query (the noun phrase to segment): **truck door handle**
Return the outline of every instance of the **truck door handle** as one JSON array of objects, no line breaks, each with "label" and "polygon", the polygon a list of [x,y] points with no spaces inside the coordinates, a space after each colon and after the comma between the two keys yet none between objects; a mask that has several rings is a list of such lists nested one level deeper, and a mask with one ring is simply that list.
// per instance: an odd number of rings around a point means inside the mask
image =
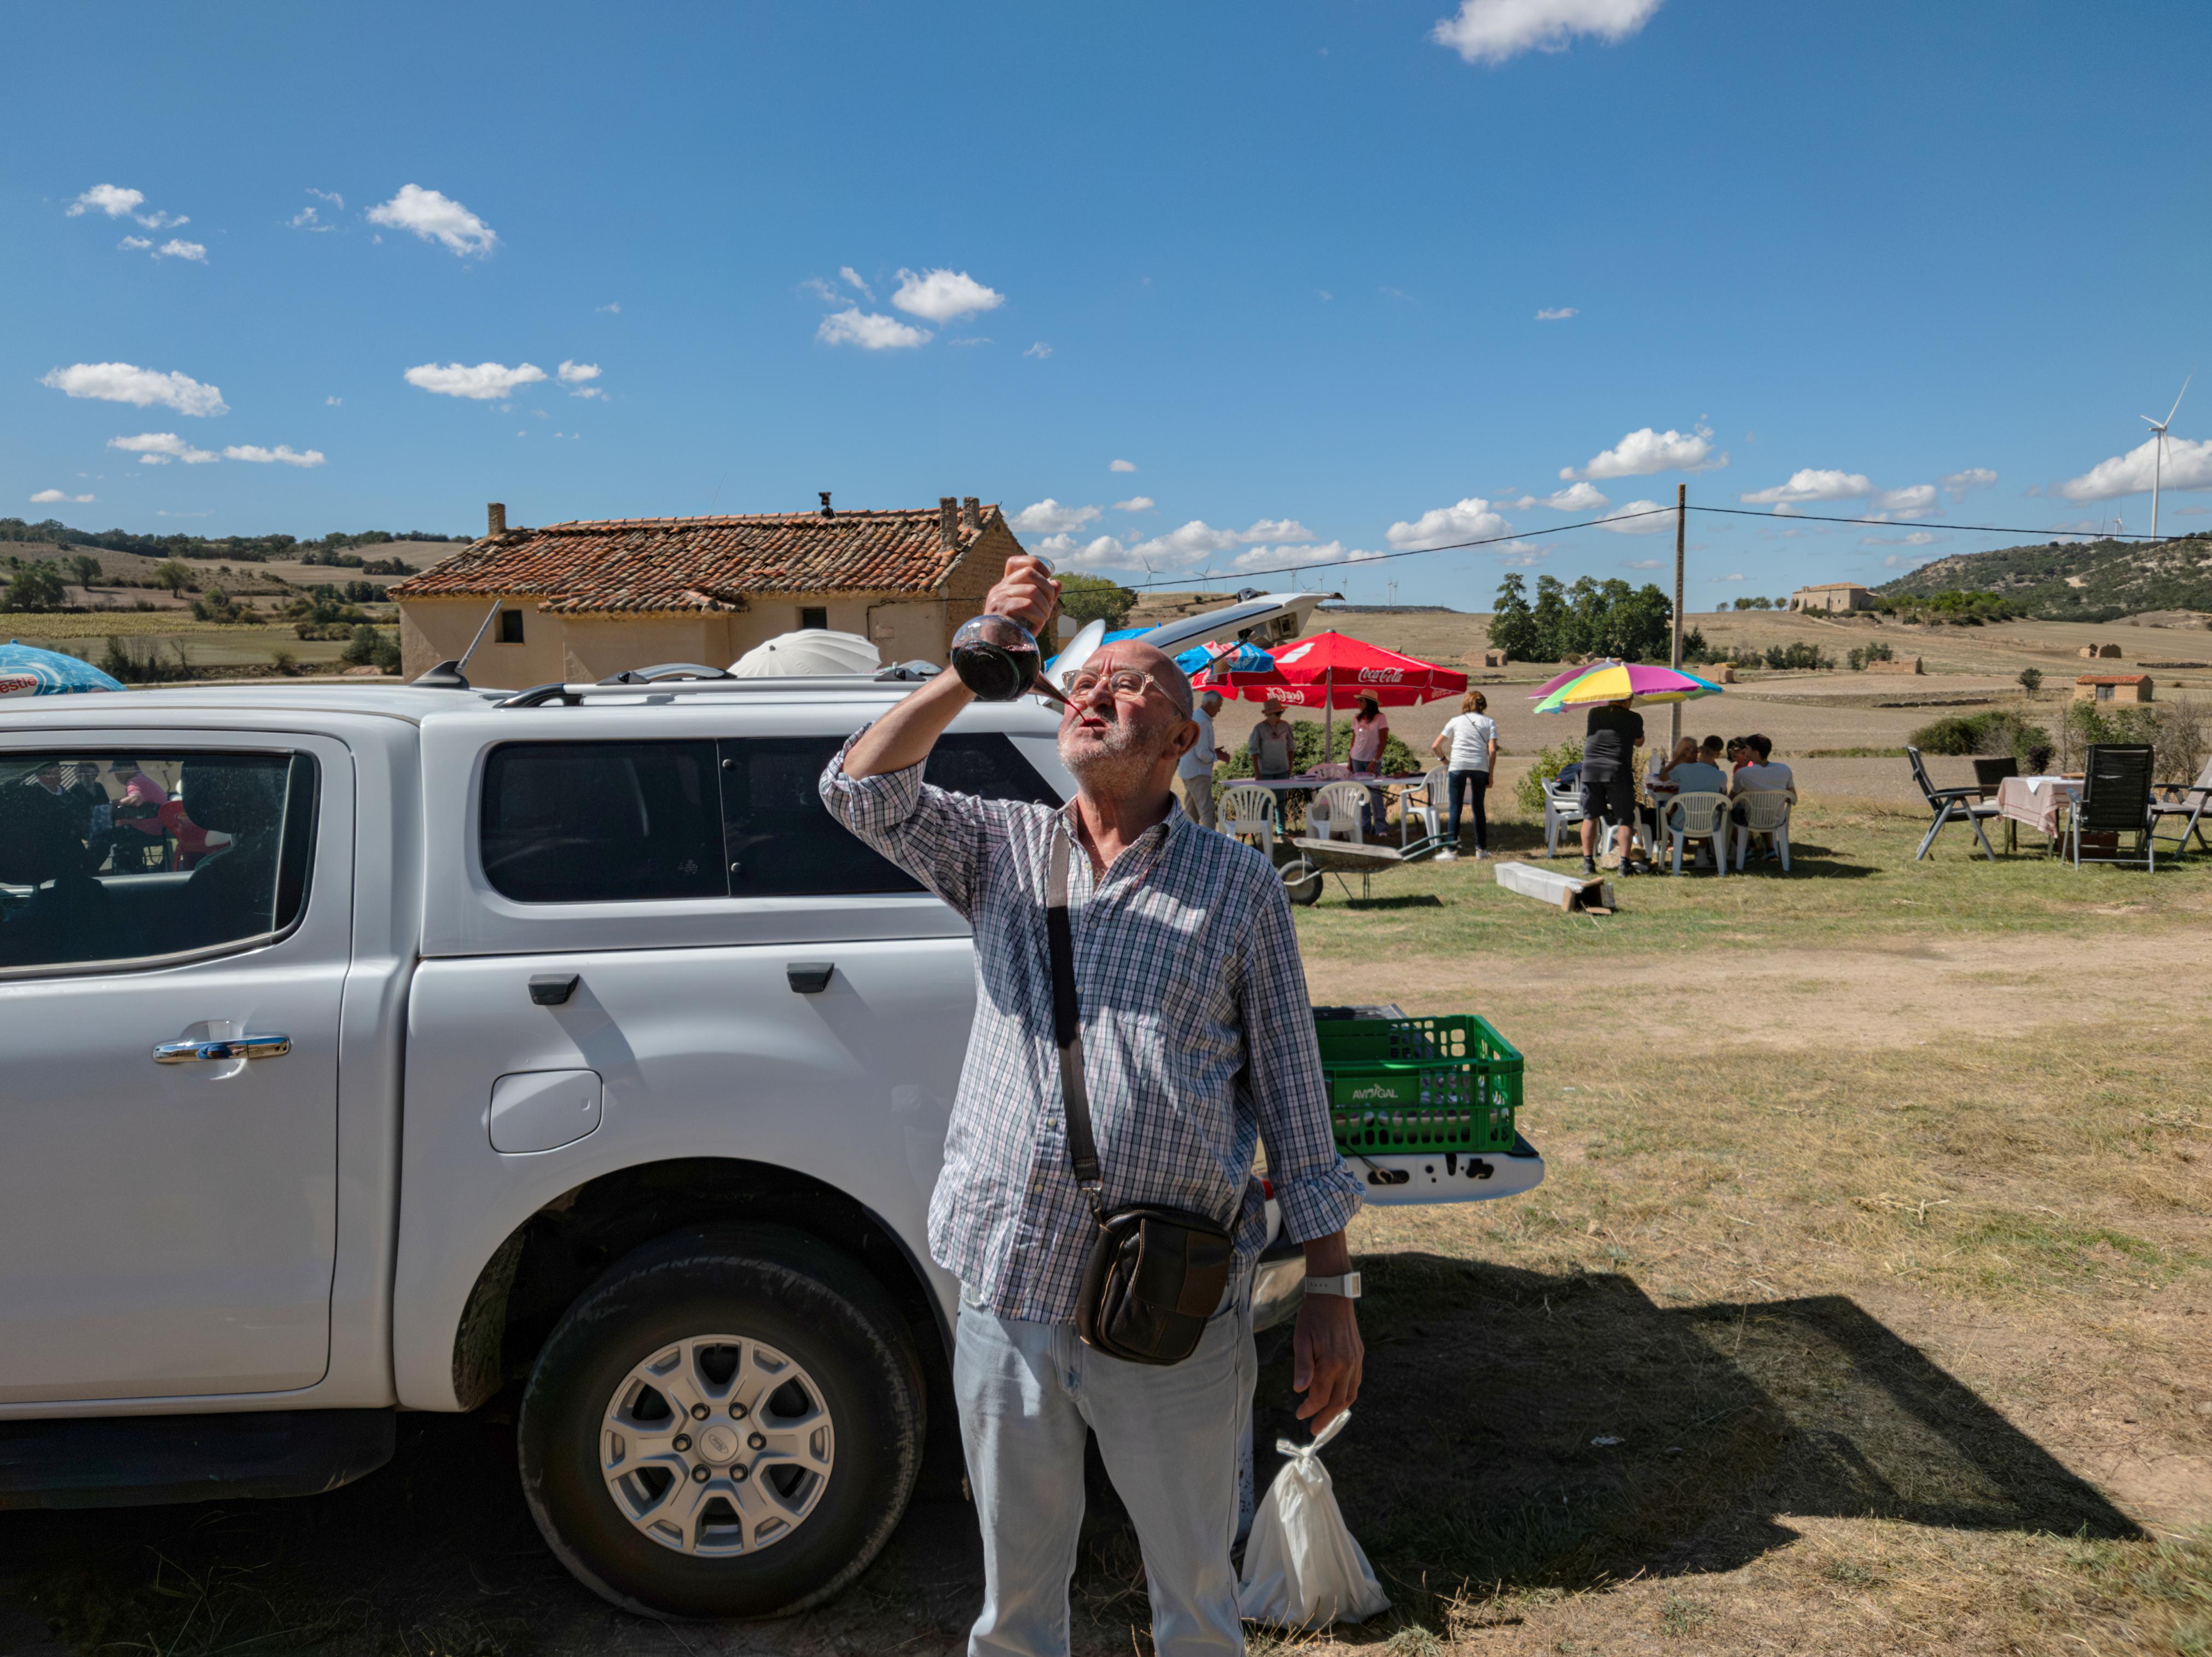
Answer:
[{"label": "truck door handle", "polygon": [[156,1044],[151,1051],[156,1063],[174,1064],[198,1062],[226,1062],[237,1059],[257,1060],[289,1055],[292,1045],[289,1035],[276,1033],[251,1033],[231,1039],[181,1039]]},{"label": "truck door handle", "polygon": [[792,962],[787,964],[787,979],[790,988],[795,993],[817,994],[826,990],[835,970],[833,962]]}]

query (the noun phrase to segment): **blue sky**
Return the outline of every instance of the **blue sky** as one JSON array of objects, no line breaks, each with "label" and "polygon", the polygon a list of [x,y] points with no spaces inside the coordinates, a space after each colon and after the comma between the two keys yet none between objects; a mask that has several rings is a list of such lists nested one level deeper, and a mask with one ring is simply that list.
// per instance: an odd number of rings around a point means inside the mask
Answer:
[{"label": "blue sky", "polygon": [[[474,530],[492,498],[517,522],[734,510],[927,504],[946,493],[994,498],[1068,563],[1170,583],[1511,533],[1505,545],[1311,571],[1358,598],[1486,607],[1503,568],[1645,579],[1672,557],[1669,533],[1529,533],[1674,496],[1769,515],[1691,520],[1690,607],[2010,542],[1946,525],[2148,528],[2146,426],[2211,353],[2205,290],[2212,9],[2198,3],[1778,4],[1717,0],[1295,0],[1273,6],[857,5],[18,8],[10,16],[13,118],[0,164],[0,268],[15,324],[0,340],[0,513],[143,531]],[[2173,422],[2160,527],[2185,531],[2212,515],[2212,383]],[[1893,519],[1879,527],[1787,521],[1790,509]]]}]

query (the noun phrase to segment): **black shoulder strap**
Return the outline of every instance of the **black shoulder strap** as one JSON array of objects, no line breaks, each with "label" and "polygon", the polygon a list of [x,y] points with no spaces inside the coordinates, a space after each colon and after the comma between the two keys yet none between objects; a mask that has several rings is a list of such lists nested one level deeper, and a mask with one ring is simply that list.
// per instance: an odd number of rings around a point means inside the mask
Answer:
[{"label": "black shoulder strap", "polygon": [[1067,908],[1067,889],[1072,847],[1064,825],[1055,825],[1048,870],[1047,914],[1049,953],[1053,979],[1055,1041],[1058,1048],[1069,1161],[1076,1182],[1097,1201],[1102,1176],[1089,1114],[1081,1038],[1079,1006],[1073,960],[1072,931]]}]

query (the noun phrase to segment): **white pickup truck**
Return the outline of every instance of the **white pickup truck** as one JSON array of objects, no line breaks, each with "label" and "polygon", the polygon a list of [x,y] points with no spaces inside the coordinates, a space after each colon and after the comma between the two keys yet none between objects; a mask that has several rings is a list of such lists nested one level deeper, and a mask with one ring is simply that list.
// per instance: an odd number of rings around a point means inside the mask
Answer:
[{"label": "white pickup truck", "polygon": [[[975,980],[965,923],[827,817],[815,781],[838,741],[911,686],[862,677],[547,687],[520,697],[458,688],[240,687],[63,697],[11,704],[0,747],[0,1506],[61,1506],[318,1491],[373,1471],[391,1455],[395,1410],[469,1410],[520,1380],[520,1461],[527,1498],[549,1544],[579,1577],[619,1605],[665,1616],[769,1616],[817,1603],[861,1572],[902,1515],[944,1388],[957,1286],[927,1258],[924,1221],[970,1020]],[[1072,786],[1055,754],[1054,716],[1035,702],[970,708],[929,761],[932,780],[978,793],[1057,802]],[[1285,1246],[1261,1273],[1263,1311],[1293,1301],[1304,1267]],[[1534,1157],[1500,1169],[1497,1195],[1541,1177]]]}]

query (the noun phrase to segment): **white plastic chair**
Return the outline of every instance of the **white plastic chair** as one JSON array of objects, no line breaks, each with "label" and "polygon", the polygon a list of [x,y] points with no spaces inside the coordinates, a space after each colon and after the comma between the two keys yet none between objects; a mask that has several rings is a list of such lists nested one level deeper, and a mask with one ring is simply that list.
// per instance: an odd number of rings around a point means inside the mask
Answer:
[{"label": "white plastic chair", "polygon": [[1555,778],[1545,785],[1545,822],[1547,859],[1558,857],[1558,843],[1561,829],[1578,825],[1583,820],[1578,777],[1563,784]]},{"label": "white plastic chair", "polygon": [[1430,771],[1419,790],[1407,790],[1401,811],[1401,840],[1405,832],[1416,819],[1421,822],[1429,838],[1440,837],[1449,801],[1449,774],[1448,767],[1439,766]]},{"label": "white plastic chair", "polygon": [[1727,862],[1726,832],[1728,828],[1729,797],[1715,791],[1683,792],[1662,809],[1661,830],[1672,838],[1672,873],[1680,874],[1685,841],[1705,839],[1712,844],[1717,874],[1725,874]]},{"label": "white plastic chair", "polygon": [[1750,839],[1754,833],[1771,833],[1784,873],[1790,869],[1789,824],[1791,806],[1786,791],[1761,789],[1735,796],[1734,804],[1743,812],[1743,821],[1734,825],[1736,869],[1743,872]]},{"label": "white plastic chair", "polygon": [[1253,783],[1239,783],[1224,789],[1218,803],[1218,830],[1233,837],[1252,836],[1263,853],[1272,856],[1276,829],[1276,799],[1272,790]]},{"label": "white plastic chair", "polygon": [[1364,844],[1360,819],[1369,802],[1366,785],[1346,781],[1330,782],[1318,790],[1307,807],[1307,823],[1310,837],[1322,839],[1345,838],[1354,844]]}]

